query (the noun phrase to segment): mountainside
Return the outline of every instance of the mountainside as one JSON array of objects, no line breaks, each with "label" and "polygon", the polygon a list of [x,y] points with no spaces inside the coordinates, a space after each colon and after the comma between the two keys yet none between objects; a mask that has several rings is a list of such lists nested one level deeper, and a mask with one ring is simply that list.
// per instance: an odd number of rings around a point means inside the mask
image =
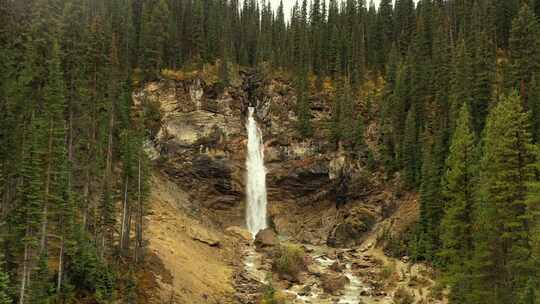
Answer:
[{"label": "mountainside", "polygon": [[[283,238],[296,243],[333,247],[354,248],[358,245],[378,246],[379,254],[384,243],[383,232],[394,230],[399,237],[401,230],[409,227],[418,218],[418,205],[416,199],[402,191],[398,178],[385,181],[383,172],[368,169],[367,160],[341,150],[330,144],[324,127],[330,119],[328,94],[323,93],[312,96],[314,119],[315,133],[312,139],[306,140],[297,135],[295,107],[297,101],[293,90],[288,82],[278,78],[264,77],[260,72],[246,70],[239,73],[237,85],[224,86],[205,82],[205,77],[198,75],[182,80],[165,79],[149,83],[134,93],[134,101],[142,107],[155,107],[159,110],[161,118],[154,132],[155,136],[147,145],[147,151],[152,157],[156,172],[150,200],[152,210],[148,223],[149,249],[162,264],[162,271],[173,277],[167,283],[157,269],[150,269],[158,277],[160,297],[187,297],[193,304],[206,299],[219,303],[231,295],[233,273],[243,273],[243,260],[230,258],[235,254],[245,254],[245,240],[232,232],[245,225],[246,128],[245,124],[248,107],[253,106],[263,134],[268,193],[270,226]],[[377,138],[374,133],[378,123],[374,120],[364,135],[373,149],[377,149]],[[202,234],[217,243],[194,240],[193,234]],[[197,260],[202,254],[208,261],[204,268],[199,268]]]}]

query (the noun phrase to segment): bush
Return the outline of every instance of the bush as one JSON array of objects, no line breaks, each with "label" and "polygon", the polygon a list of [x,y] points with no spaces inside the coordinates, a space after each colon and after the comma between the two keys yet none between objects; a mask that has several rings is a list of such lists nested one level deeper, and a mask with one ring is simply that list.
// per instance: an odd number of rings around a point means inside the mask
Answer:
[{"label": "bush", "polygon": [[381,272],[380,275],[381,279],[384,280],[388,280],[396,271],[396,266],[393,262],[383,267]]},{"label": "bush", "polygon": [[150,138],[155,138],[161,128],[161,124],[162,116],[159,102],[149,100],[145,100],[143,104],[143,110],[144,124]]},{"label": "bush", "polygon": [[267,285],[266,285],[264,290],[263,297],[261,301],[261,304],[285,304],[287,303],[285,298],[283,294],[275,289],[272,284],[271,282]]},{"label": "bush", "polygon": [[292,244],[282,244],[277,247],[274,253],[273,266],[275,270],[280,276],[285,277],[296,280],[301,271],[305,270],[307,266],[305,259],[305,253],[302,247]]}]

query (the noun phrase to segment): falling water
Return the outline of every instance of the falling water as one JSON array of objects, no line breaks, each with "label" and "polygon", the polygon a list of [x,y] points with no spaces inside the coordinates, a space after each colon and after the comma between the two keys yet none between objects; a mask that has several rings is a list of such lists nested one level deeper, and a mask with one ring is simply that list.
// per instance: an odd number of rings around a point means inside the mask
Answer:
[{"label": "falling water", "polygon": [[247,174],[246,188],[247,197],[246,220],[248,229],[254,237],[260,230],[267,228],[266,217],[267,200],[266,185],[266,170],[264,166],[264,156],[262,140],[262,135],[253,116],[254,111],[254,107],[249,107],[249,114],[246,126],[248,133],[248,155],[246,160]]}]

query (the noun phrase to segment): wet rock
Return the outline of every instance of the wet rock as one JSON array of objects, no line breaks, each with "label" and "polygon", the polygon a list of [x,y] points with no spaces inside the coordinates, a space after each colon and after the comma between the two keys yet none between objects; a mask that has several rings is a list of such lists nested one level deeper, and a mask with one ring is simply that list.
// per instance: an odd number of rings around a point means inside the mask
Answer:
[{"label": "wet rock", "polygon": [[276,234],[272,229],[268,228],[263,230],[262,230],[257,233],[254,243],[257,249],[258,250],[259,250],[270,247],[276,246],[279,242],[279,241]]},{"label": "wet rock", "polygon": [[337,272],[342,272],[344,268],[342,264],[338,261],[335,261],[329,268],[334,271]]},{"label": "wet rock", "polygon": [[326,273],[321,276],[321,282],[323,290],[328,293],[335,295],[340,291],[344,289],[345,285],[349,283],[349,279],[345,276],[340,274],[334,273]]},{"label": "wet rock", "polygon": [[307,268],[307,272],[310,274],[315,276],[316,277],[320,277],[321,275],[321,269],[318,265],[312,264],[308,264]]},{"label": "wet rock", "polygon": [[374,265],[370,263],[362,261],[357,261],[352,263],[352,268],[357,269],[367,269],[373,267]]},{"label": "wet rock", "polygon": [[299,293],[298,291],[298,295],[302,296],[306,296],[310,294],[311,294],[312,288],[310,285],[307,285],[303,287],[300,291]]}]

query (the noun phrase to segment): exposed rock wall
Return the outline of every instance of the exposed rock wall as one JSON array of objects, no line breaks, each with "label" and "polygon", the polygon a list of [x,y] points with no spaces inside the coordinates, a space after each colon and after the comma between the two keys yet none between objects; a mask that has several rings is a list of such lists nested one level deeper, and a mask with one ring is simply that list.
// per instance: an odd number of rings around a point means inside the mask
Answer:
[{"label": "exposed rock wall", "polygon": [[223,87],[216,84],[207,84],[200,78],[180,81],[166,80],[147,84],[133,95],[138,104],[158,103],[162,115],[161,128],[149,147],[156,153],[160,170],[165,173],[189,194],[196,212],[201,212],[211,218],[216,226],[224,228],[235,225],[242,226],[244,222],[244,200],[246,139],[245,121],[248,106],[256,107],[256,115],[264,137],[269,209],[271,225],[280,233],[301,241],[318,244],[325,243],[336,246],[345,246],[361,241],[364,233],[390,209],[395,205],[394,191],[387,191],[388,186],[380,183],[381,177],[367,171],[361,163],[346,153],[337,150],[326,139],[325,125],[329,118],[331,98],[323,93],[311,97],[315,136],[308,140],[299,137],[295,129],[296,121],[295,109],[296,99],[293,89],[289,83],[275,79],[265,79],[260,75],[248,71],[241,74],[242,81],[240,85]]}]

